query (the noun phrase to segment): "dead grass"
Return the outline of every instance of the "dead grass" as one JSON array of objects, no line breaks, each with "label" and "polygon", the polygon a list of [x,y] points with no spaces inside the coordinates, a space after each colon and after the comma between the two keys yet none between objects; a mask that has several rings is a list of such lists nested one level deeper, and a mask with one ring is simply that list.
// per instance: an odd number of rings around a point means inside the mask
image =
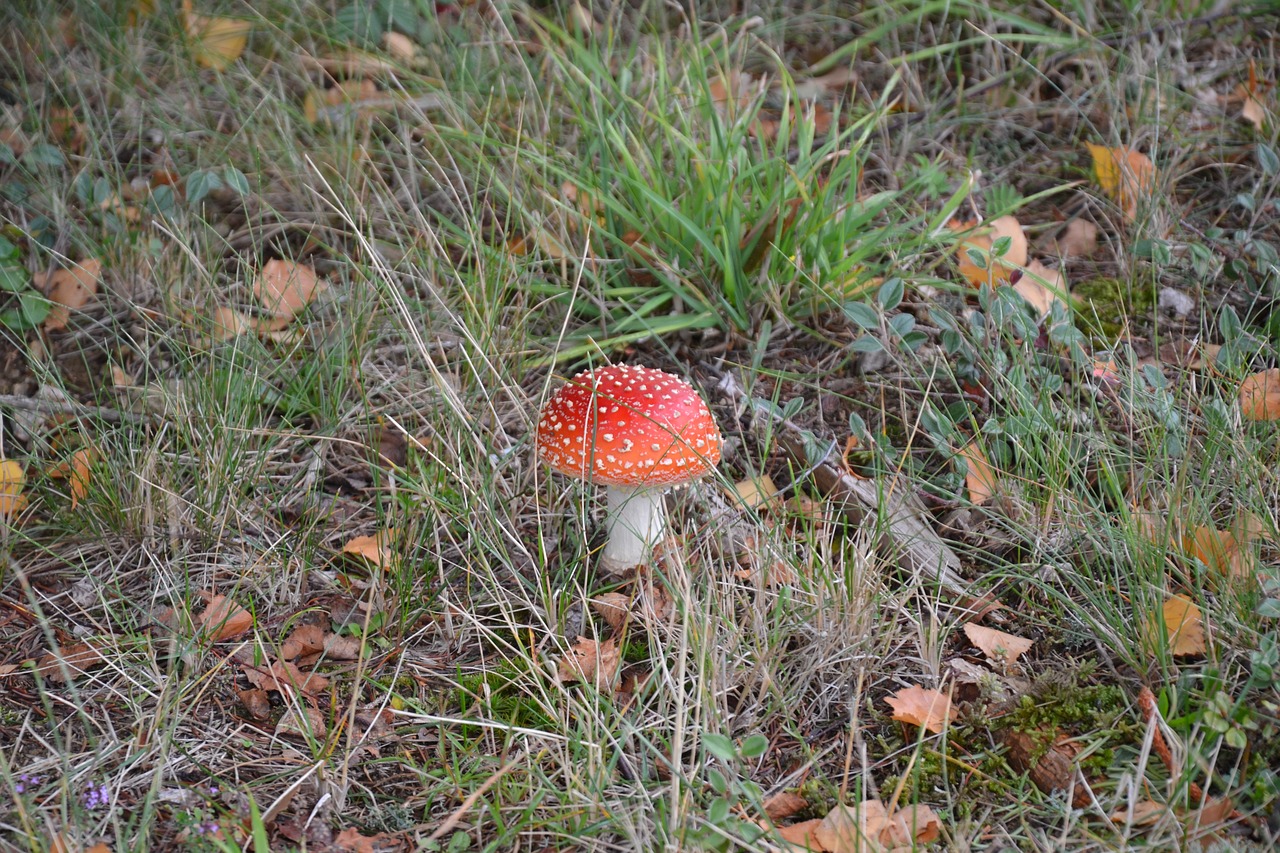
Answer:
[{"label": "dead grass", "polygon": [[[28,273],[100,258],[102,287],[62,331],[0,326],[0,457],[21,462],[28,505],[0,524],[0,845],[21,850],[780,849],[761,818],[777,794],[799,795],[779,826],[870,799],[934,809],[945,849],[1190,849],[1208,843],[1262,851],[1277,841],[1276,442],[1272,423],[1241,420],[1235,393],[1243,377],[1275,364],[1276,125],[1243,122],[1232,94],[1255,68],[1258,99],[1274,113],[1274,37],[1265,18],[1167,5],[1137,21],[1121,6],[896,5],[853,13],[839,4],[768,4],[741,12],[707,5],[698,21],[664,8],[595,8],[590,33],[572,10],[404,5],[393,25],[418,51],[399,60],[376,39],[351,62],[350,7],[286,2],[199,9],[252,22],[247,50],[221,71],[199,67],[179,11],[126,19],[127,9],[0,13],[1,86],[0,232]],[[713,406],[727,441],[720,474],[670,499],[677,538],[638,580],[598,577],[600,497],[540,467],[529,442],[539,404],[578,366],[625,358],[690,376]],[[1015,297],[971,290],[955,275],[948,219],[1017,215],[1038,258],[1073,217],[1099,225],[1099,250],[1060,261],[1077,301],[1040,322]],[[270,259],[313,266],[329,286],[281,330],[231,335],[213,317],[270,320],[252,282]],[[1158,176],[1132,222],[1091,180],[1086,141],[1148,152]],[[957,712],[940,734],[894,719],[886,698],[913,686],[945,691]],[[555,677],[579,637],[618,644],[617,671],[599,688]],[[1176,592],[1199,608],[1204,650],[1175,655],[1161,607]],[[971,620],[1035,641],[1016,662],[990,661],[965,637]],[[995,471],[993,500],[974,506],[957,451],[972,439]],[[1003,605],[979,617],[919,554],[945,549],[967,597]],[[746,508],[724,493],[763,474],[783,489],[766,507]],[[715,88],[744,71],[778,82],[728,107]],[[615,631],[592,603],[607,591],[630,597],[631,620]],[[79,448],[95,454],[86,485],[52,473]],[[352,557],[343,546],[375,534],[387,545]],[[810,100],[835,111],[834,129],[820,130]],[[336,84],[374,83],[348,104]]]}]

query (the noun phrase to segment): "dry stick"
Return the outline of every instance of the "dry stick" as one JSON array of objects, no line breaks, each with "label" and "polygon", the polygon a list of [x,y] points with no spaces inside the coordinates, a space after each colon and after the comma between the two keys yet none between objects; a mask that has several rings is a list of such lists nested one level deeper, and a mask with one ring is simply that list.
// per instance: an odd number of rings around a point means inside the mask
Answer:
[{"label": "dry stick", "polygon": [[985,616],[992,622],[1002,621],[999,615],[991,612],[998,605],[993,596],[986,594],[975,597],[969,593],[970,583],[960,575],[961,560],[924,519],[926,511],[917,497],[897,479],[887,484],[855,478],[831,461],[821,460],[815,464],[808,457],[808,446],[798,427],[775,413],[762,412],[756,408],[735,376],[726,373],[719,377],[717,388],[751,418],[752,427],[761,443],[768,435],[798,466],[807,471],[823,495],[854,525],[862,525],[870,517],[872,523],[883,517],[878,533],[877,549],[907,572],[919,575],[937,586],[975,619]]},{"label": "dry stick", "polygon": [[456,826],[484,793],[516,765],[518,759],[512,759],[502,766],[464,800],[460,806],[428,837],[428,841],[437,840]]},{"label": "dry stick", "polygon": [[48,414],[66,414],[84,417],[96,417],[108,422],[140,422],[144,420],[135,414],[105,407],[90,406],[67,400],[57,400],[6,394],[0,394],[0,407],[36,411]]}]

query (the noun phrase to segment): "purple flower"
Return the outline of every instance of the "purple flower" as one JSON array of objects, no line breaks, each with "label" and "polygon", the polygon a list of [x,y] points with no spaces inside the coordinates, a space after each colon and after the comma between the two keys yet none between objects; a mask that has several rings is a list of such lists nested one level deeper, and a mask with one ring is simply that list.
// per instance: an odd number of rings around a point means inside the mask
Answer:
[{"label": "purple flower", "polygon": [[26,793],[28,789],[37,787],[43,782],[42,778],[33,774],[24,773],[19,775],[13,789],[18,794]]},{"label": "purple flower", "polygon": [[85,809],[94,810],[110,805],[110,795],[108,789],[104,784],[89,782],[82,793],[81,798]]}]

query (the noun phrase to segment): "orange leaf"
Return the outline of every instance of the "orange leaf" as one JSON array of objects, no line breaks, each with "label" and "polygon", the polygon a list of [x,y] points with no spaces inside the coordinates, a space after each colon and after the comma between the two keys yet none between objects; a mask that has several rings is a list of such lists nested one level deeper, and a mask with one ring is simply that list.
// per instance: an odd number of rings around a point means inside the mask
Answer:
[{"label": "orange leaf", "polygon": [[204,610],[197,619],[197,623],[201,629],[207,632],[210,640],[214,642],[220,642],[237,636],[249,630],[253,624],[253,615],[225,595],[213,595],[209,600]]},{"label": "orange leaf", "polygon": [[313,300],[323,287],[312,267],[284,260],[274,259],[266,262],[254,284],[254,292],[266,309],[279,318],[291,318],[302,310]]},{"label": "orange leaf", "polygon": [[997,477],[980,445],[974,440],[956,452],[967,463],[966,484],[971,502],[977,505],[985,503],[997,492]]},{"label": "orange leaf", "polygon": [[1280,368],[1274,368],[1251,375],[1241,383],[1239,390],[1239,399],[1242,416],[1249,420],[1273,420],[1280,419]]},{"label": "orange leaf", "polygon": [[343,545],[341,553],[350,554],[362,557],[378,568],[387,569],[392,568],[396,563],[396,554],[393,547],[396,534],[396,529],[387,529],[370,536],[361,536],[353,538]]},{"label": "orange leaf", "polygon": [[593,684],[597,689],[603,691],[611,689],[621,661],[621,653],[617,646],[617,640],[612,637],[602,643],[580,636],[559,664],[556,677],[560,684],[581,681]]},{"label": "orange leaf", "polygon": [[974,623],[966,623],[963,628],[969,640],[989,658],[994,661],[1002,661],[1007,664],[1015,661],[1033,645],[1033,641]]},{"label": "orange leaf", "polygon": [[21,493],[24,487],[26,478],[25,470],[21,463],[15,460],[0,458],[0,522],[7,522],[9,518],[21,512],[27,506],[27,497]]},{"label": "orange leaf", "polygon": [[251,321],[241,313],[229,307],[219,305],[213,312],[211,319],[211,340],[216,341],[225,341],[238,337],[253,328]]},{"label": "orange leaf", "polygon": [[[1008,282],[1014,270],[1025,265],[1028,259],[1028,241],[1018,220],[1009,214],[990,221],[975,233],[966,236],[958,245],[957,262],[960,274],[970,284],[976,288],[984,284],[996,285]],[[997,259],[990,255],[995,240],[1007,236],[1010,240],[1009,248],[1001,258]],[[954,231],[962,231],[973,227],[977,223],[954,220],[947,225]],[[986,270],[976,264],[970,256],[970,249],[976,250],[986,258]]]},{"label": "orange leaf", "polygon": [[934,733],[941,733],[946,722],[954,720],[956,712],[951,706],[951,701],[949,696],[936,690],[928,690],[916,685],[901,690],[884,700],[893,708],[892,719],[923,727]]},{"label": "orange leaf", "polygon": [[833,853],[873,853],[877,851],[916,849],[917,845],[928,844],[940,837],[941,824],[935,813],[926,804],[911,805],[892,813],[878,800],[865,800],[857,806],[838,805],[820,823],[813,833],[822,848]]},{"label": "orange leaf", "polygon": [[1062,235],[1054,241],[1053,248],[1060,256],[1089,257],[1097,250],[1099,229],[1097,225],[1087,220],[1077,217],[1068,221]]},{"label": "orange leaf", "polygon": [[1201,611],[1196,604],[1181,594],[1172,596],[1166,600],[1162,608],[1165,630],[1170,650],[1176,656],[1202,655],[1206,648]]},{"label": "orange leaf", "polygon": [[1094,172],[1096,181],[1103,192],[1115,200],[1130,221],[1136,220],[1140,200],[1154,191],[1156,172],[1154,165],[1148,157],[1132,148],[1123,146],[1111,148],[1091,143],[1086,143],[1093,159]]},{"label": "orange leaf", "polygon": [[776,828],[778,835],[785,841],[791,844],[816,853],[822,853],[828,850],[816,837],[815,832],[822,823],[822,819],[812,819],[788,826]]},{"label": "orange leaf", "polygon": [[33,275],[32,280],[35,287],[43,291],[53,304],[44,324],[46,331],[65,330],[70,318],[70,312],[84,307],[97,292],[101,271],[101,262],[96,259],[86,259],[73,268],[55,270],[50,273],[40,272]]},{"label": "orange leaf", "polygon": [[766,800],[763,805],[765,813],[772,821],[782,820],[790,817],[808,806],[807,800],[799,794],[784,791],[774,795]]}]

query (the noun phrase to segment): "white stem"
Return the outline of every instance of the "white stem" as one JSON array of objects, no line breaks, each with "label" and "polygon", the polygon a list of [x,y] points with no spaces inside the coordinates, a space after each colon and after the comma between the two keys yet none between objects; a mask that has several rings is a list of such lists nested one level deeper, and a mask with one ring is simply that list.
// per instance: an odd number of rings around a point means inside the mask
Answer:
[{"label": "white stem", "polygon": [[606,490],[608,509],[606,520],[607,543],[601,556],[601,565],[605,572],[617,574],[643,563],[648,559],[652,546],[661,539],[665,526],[665,510],[661,490],[657,489],[611,487]]}]

